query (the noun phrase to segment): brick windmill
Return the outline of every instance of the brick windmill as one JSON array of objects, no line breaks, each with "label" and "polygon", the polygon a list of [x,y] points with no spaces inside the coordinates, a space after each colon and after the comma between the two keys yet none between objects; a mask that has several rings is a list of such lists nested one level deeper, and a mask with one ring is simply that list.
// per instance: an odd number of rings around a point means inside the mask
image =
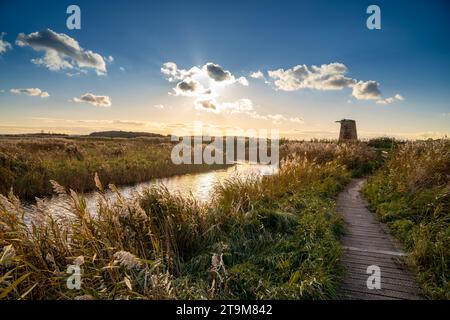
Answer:
[{"label": "brick windmill", "polygon": [[339,141],[346,141],[357,140],[357,135],[356,124],[355,120],[347,119],[343,119],[335,122],[342,124],[341,125],[339,137]]}]

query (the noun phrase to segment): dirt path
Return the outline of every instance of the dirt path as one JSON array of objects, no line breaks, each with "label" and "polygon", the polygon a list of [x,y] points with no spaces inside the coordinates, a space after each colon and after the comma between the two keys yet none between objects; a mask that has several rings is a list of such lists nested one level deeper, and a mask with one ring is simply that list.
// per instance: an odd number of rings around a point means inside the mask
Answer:
[{"label": "dirt path", "polygon": [[[344,218],[347,228],[347,234],[341,239],[344,250],[343,263],[348,271],[341,287],[341,295],[343,299],[420,299],[418,286],[411,275],[402,262],[403,251],[398,243],[389,233],[386,226],[378,221],[376,216],[366,208],[367,203],[359,193],[365,181],[364,179],[357,179],[352,181],[338,197],[337,208]],[[368,289],[367,281],[373,272],[367,273],[368,266],[379,266],[381,289]],[[377,282],[370,281],[371,286]]]}]

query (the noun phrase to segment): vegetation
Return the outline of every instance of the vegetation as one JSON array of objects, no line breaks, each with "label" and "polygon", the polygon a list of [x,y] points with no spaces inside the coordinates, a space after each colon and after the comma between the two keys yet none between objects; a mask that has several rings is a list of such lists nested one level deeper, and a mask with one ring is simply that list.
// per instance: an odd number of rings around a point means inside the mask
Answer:
[{"label": "vegetation", "polygon": [[366,196],[383,221],[387,222],[391,230],[402,242],[405,248],[409,252],[408,261],[418,274],[418,279],[426,294],[431,298],[450,299],[450,154],[450,140],[445,140],[437,141],[409,142],[399,147],[398,151],[394,152],[383,167],[368,182],[364,190]]},{"label": "vegetation", "polygon": [[[0,291],[0,298],[17,299],[73,299],[163,299],[167,298],[210,299],[324,299],[337,297],[336,289],[341,276],[339,236],[343,229],[342,220],[334,211],[334,197],[354,174],[364,171],[376,157],[364,144],[283,143],[283,160],[277,174],[260,178],[234,178],[217,185],[214,196],[209,203],[200,203],[193,199],[170,193],[164,188],[151,188],[132,200],[124,200],[113,185],[108,186],[117,194],[117,200],[106,200],[104,188],[96,175],[95,183],[100,195],[97,213],[92,215],[87,211],[85,201],[75,191],[69,191],[54,182],[53,187],[60,194],[68,194],[67,206],[72,211],[70,216],[56,216],[47,211],[40,200],[36,205],[37,214],[28,218],[19,200],[12,194],[0,197]],[[82,267],[81,291],[69,290],[66,285],[68,263]]]},{"label": "vegetation", "polygon": [[118,131],[102,131],[100,132],[94,132],[89,135],[89,136],[93,137],[97,137],[118,138],[128,138],[147,137],[156,137],[163,138],[164,136],[160,134],[151,133],[145,132],[138,132]]},{"label": "vegetation", "polygon": [[81,192],[95,189],[93,178],[96,171],[101,180],[108,184],[124,185],[151,180],[151,179],[187,173],[200,172],[225,167],[221,165],[175,165],[171,160],[170,156],[173,145],[168,139],[152,138],[118,139],[98,138],[4,138],[0,139],[0,193],[5,194],[12,188],[15,195],[27,199],[52,194],[52,187],[49,180],[54,180],[69,188]]},{"label": "vegetation", "polygon": [[379,149],[393,149],[400,145],[405,143],[404,141],[398,140],[394,138],[388,137],[382,137],[378,138],[375,138],[371,139],[367,142],[369,147],[373,147]]},{"label": "vegetation", "polygon": [[329,162],[335,160],[346,166],[347,169],[351,172],[353,177],[360,177],[370,173],[380,166],[383,161],[383,154],[381,151],[374,148],[370,148],[368,144],[358,142],[338,143],[332,141],[324,140],[325,141],[301,142],[292,142],[281,145],[280,150],[280,157],[285,158],[291,155],[299,155],[311,161],[322,163]]}]

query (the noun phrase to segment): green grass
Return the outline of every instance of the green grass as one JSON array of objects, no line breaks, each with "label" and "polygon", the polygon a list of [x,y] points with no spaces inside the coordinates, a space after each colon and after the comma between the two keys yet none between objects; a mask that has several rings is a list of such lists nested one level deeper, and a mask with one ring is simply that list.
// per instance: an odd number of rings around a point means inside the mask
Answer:
[{"label": "green grass", "polygon": [[450,142],[446,140],[407,143],[391,154],[385,165],[370,179],[364,189],[364,193],[383,221],[386,222],[396,237],[400,239],[409,255],[407,261],[416,272],[419,281],[427,297],[435,299],[450,299],[450,170]]},{"label": "green grass", "polygon": [[[324,167],[314,164],[300,163],[295,160],[295,164],[285,164],[279,175],[265,178],[261,182],[249,181],[229,181],[219,188],[213,201],[213,207],[219,208],[207,216],[212,221],[207,224],[215,227],[207,233],[207,237],[199,240],[201,250],[183,263],[181,275],[186,278],[187,288],[191,287],[203,288],[203,297],[213,298],[262,299],[322,299],[336,297],[336,289],[342,271],[339,264],[341,252],[338,239],[342,228],[342,221],[334,212],[334,203],[331,197],[348,181],[350,174],[341,166],[334,164]],[[208,270],[209,258],[204,267],[199,269],[195,267],[198,263],[198,255],[208,258],[215,255],[222,258],[224,268],[219,268],[207,277],[202,275]],[[190,295],[190,290],[183,290],[183,297],[196,298]],[[320,181],[320,176],[327,176],[328,180]]]},{"label": "green grass", "polygon": [[[343,230],[342,219],[335,213],[334,198],[359,168],[348,169],[348,164],[359,163],[364,153],[366,162],[373,161],[373,154],[367,150],[364,144],[338,145],[300,143],[289,146],[289,154],[285,154],[278,174],[257,179],[236,178],[219,184],[210,203],[200,203],[192,198],[171,194],[164,188],[149,188],[139,198],[125,201],[118,193],[118,200],[108,200],[100,195],[105,191],[98,178],[94,182],[100,193],[98,210],[95,215],[88,214],[83,198],[71,190],[66,206],[72,211],[69,216],[57,217],[46,211],[38,200],[38,212],[27,225],[20,201],[11,194],[7,197],[0,197],[0,272],[0,297],[10,299],[72,299],[76,298],[115,299],[327,299],[337,298],[337,290],[342,274],[339,237]],[[80,263],[83,273],[81,291],[66,289],[67,264]],[[53,186],[60,194],[67,191],[54,182]],[[117,193],[115,186],[109,188]]]},{"label": "green grass", "polygon": [[127,185],[150,180],[156,178],[188,173],[202,172],[225,167],[224,165],[176,165],[172,163],[170,156],[173,145],[166,139],[137,138],[133,139],[81,138],[1,138],[0,143],[0,193],[7,194],[12,187],[14,194],[25,199],[33,199],[37,196],[52,195],[52,187],[49,181],[54,180],[71,189],[81,192],[95,189],[93,177],[96,172],[105,184]]}]

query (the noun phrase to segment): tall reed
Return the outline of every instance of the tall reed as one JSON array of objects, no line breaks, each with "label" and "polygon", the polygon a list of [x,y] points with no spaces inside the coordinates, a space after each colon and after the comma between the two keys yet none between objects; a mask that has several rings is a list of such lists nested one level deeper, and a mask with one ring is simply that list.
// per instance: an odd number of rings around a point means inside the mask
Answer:
[{"label": "tall reed", "polygon": [[407,261],[417,272],[419,281],[427,295],[432,298],[450,299],[450,154],[450,140],[445,140],[433,141],[409,142],[399,147],[398,151],[393,152],[385,165],[370,179],[364,191],[371,204],[377,211],[383,221],[387,222],[392,231],[402,242],[409,255]]},{"label": "tall reed", "polygon": [[79,138],[24,138],[18,139],[0,138],[0,193],[7,194],[12,187],[15,194],[21,198],[30,200],[37,196],[52,195],[52,187],[49,181],[54,180],[78,192],[83,192],[96,189],[93,180],[94,174],[97,172],[102,181],[108,184],[125,185],[147,181],[152,179],[187,173],[203,172],[214,169],[223,168],[227,166],[218,164],[212,165],[201,164],[195,165],[186,164],[176,165],[171,160],[171,153],[173,145],[169,140],[140,138],[129,139]]},{"label": "tall reed", "polygon": [[[166,188],[150,188],[130,200],[125,200],[114,185],[107,186],[116,194],[115,199],[106,200],[105,189],[98,174],[93,181],[98,191],[98,207],[94,214],[90,213],[82,196],[52,181],[53,189],[66,200],[65,206],[71,214],[59,215],[48,212],[41,200],[36,201],[37,214],[32,217],[27,216],[19,200],[11,193],[0,198],[0,298],[13,299],[213,299],[328,299],[337,297],[337,288],[341,275],[339,236],[343,229],[342,220],[334,211],[334,196],[350,179],[353,173],[347,167],[354,155],[349,151],[355,145],[347,145],[335,149],[348,148],[330,161],[315,148],[315,156],[296,151],[286,155],[277,174],[260,178],[235,177],[217,185],[212,200],[207,203],[201,203],[192,198],[169,193]],[[68,265],[79,265],[82,271],[81,290],[70,290],[66,285]],[[366,161],[373,161],[372,153],[367,151]],[[324,153],[328,153],[328,147],[324,145]]]}]

